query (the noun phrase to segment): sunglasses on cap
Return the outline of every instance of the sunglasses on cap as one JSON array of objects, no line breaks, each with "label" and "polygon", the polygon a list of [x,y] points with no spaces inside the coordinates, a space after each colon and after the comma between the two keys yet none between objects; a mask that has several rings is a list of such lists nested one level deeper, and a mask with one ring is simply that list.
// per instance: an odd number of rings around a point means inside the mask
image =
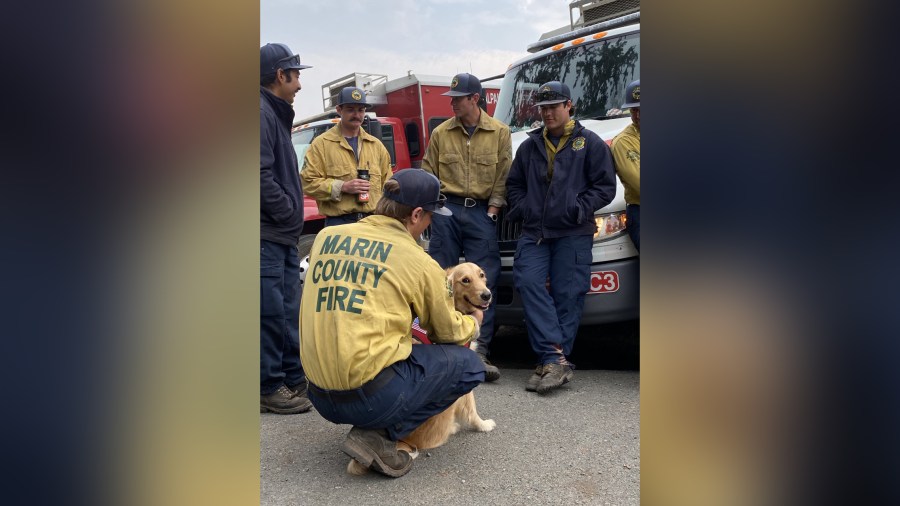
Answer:
[{"label": "sunglasses on cap", "polygon": [[279,68],[283,69],[290,67],[296,67],[301,66],[300,58],[299,55],[292,55],[287,57],[280,59],[275,62],[275,68]]},{"label": "sunglasses on cap", "polygon": [[439,198],[435,201],[427,202],[422,205],[423,209],[430,210],[434,210],[443,208],[446,204],[447,198],[444,194],[439,194]]},{"label": "sunglasses on cap", "polygon": [[542,91],[535,94],[534,102],[541,102],[555,100],[569,100],[569,98],[562,94],[558,92],[554,91]]}]

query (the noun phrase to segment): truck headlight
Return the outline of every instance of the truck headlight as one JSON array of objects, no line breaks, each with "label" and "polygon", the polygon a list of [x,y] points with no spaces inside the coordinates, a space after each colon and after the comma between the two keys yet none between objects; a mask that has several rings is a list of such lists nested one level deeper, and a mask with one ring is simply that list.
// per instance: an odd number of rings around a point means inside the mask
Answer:
[{"label": "truck headlight", "polygon": [[594,216],[598,229],[594,234],[594,241],[600,242],[610,240],[619,236],[626,232],[626,214],[624,210],[619,212],[609,213]]}]

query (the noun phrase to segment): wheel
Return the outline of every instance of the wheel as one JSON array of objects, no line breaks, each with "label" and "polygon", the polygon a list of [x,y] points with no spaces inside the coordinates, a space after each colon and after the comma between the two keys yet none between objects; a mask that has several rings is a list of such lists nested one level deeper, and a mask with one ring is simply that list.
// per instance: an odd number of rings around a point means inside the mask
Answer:
[{"label": "wheel", "polygon": [[305,281],[305,277],[309,267],[309,255],[316,235],[302,235],[297,244],[300,269],[300,286],[302,291]]}]

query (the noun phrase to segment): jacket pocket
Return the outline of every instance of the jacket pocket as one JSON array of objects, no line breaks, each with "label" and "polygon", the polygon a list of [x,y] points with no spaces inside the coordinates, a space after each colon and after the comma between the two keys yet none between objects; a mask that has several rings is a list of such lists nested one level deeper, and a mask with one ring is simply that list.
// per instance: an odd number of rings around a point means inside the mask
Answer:
[{"label": "jacket pocket", "polygon": [[328,166],[325,169],[325,173],[329,176],[335,179],[347,181],[356,178],[357,168],[355,163],[348,163],[347,161],[338,159],[340,160],[329,160]]},{"label": "jacket pocket", "polygon": [[546,206],[547,215],[545,215],[544,224],[554,228],[574,227],[580,224],[581,212],[577,199],[577,193],[570,190],[564,193],[562,197],[558,199],[555,198],[550,201],[558,204]]},{"label": "jacket pocket", "polygon": [[444,170],[455,173],[458,172],[460,163],[460,155],[453,153],[443,153],[439,155],[439,170],[444,171]]},{"label": "jacket pocket", "polygon": [[496,168],[498,161],[498,157],[497,153],[490,153],[486,154],[475,154],[475,160],[476,181],[481,185],[492,187],[496,178]]},{"label": "jacket pocket", "polygon": [[376,167],[375,169],[370,169],[369,177],[370,185],[371,185],[370,194],[376,191],[380,194],[383,185],[385,181],[382,180],[382,175]]}]

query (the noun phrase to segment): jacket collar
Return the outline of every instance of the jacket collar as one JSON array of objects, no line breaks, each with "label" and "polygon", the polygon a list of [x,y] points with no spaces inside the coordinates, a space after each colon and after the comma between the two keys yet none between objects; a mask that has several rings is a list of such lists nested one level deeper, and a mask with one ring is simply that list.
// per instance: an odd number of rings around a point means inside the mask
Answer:
[{"label": "jacket collar", "polygon": [[268,89],[260,85],[261,98],[269,103],[278,118],[284,123],[286,123],[289,129],[291,128],[293,120],[295,116],[295,112],[291,104],[277,96]]},{"label": "jacket collar", "polygon": [[[545,158],[547,158],[546,147],[545,148],[543,133],[545,128],[543,126],[527,132],[527,134],[534,142],[538,150],[542,153]],[[571,140],[579,136],[584,129],[583,125],[577,120],[575,120],[574,128],[569,138]],[[564,145],[563,149],[565,149]]]},{"label": "jacket collar", "polygon": [[[340,143],[341,141],[345,141],[340,129],[340,123],[336,123],[333,127],[322,134],[323,137],[331,141]],[[377,140],[374,136],[365,131],[366,130],[361,127],[358,136],[361,141],[372,142]]]},{"label": "jacket collar", "polygon": [[[478,129],[495,131],[495,126],[491,120],[492,118],[482,108],[480,115],[479,120],[476,126]],[[458,118],[454,116],[450,119],[451,123],[450,122],[448,129],[452,129],[458,127],[464,129],[465,127]]]},{"label": "jacket collar", "polygon": [[[543,126],[527,132],[527,135],[537,141],[543,142],[543,133],[545,128]],[[585,127],[577,120],[575,120],[574,128],[570,137],[571,138],[577,137]]]}]

